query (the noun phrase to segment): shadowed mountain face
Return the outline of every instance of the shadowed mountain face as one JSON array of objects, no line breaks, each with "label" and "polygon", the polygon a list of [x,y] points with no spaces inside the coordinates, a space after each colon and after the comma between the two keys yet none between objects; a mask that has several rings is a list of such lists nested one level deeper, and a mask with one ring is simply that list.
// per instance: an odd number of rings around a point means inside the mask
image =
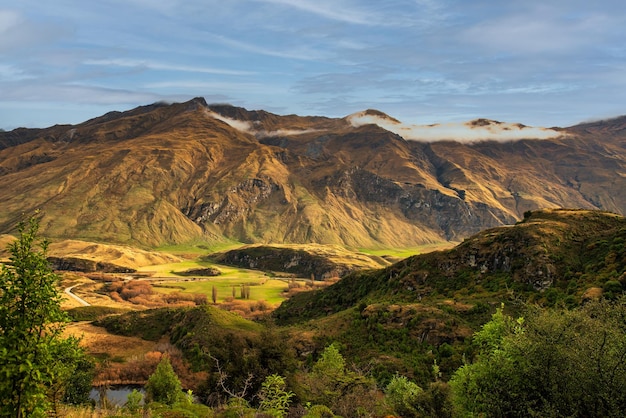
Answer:
[{"label": "shadowed mountain face", "polygon": [[[553,139],[463,143],[452,141],[431,142],[409,141],[374,124],[354,126],[348,118],[282,116],[223,105],[209,106],[199,97],[185,103],[148,105],[126,112],[112,112],[78,125],[0,132],[0,233],[11,233],[20,218],[39,209],[43,211],[42,230],[46,236],[154,246],[196,240],[221,240],[226,238],[247,242],[330,243],[358,247],[391,246],[402,247],[443,240],[458,240],[485,228],[514,223],[528,210],[547,207],[576,207],[626,213],[626,124],[623,118],[559,130],[563,135]],[[370,114],[396,121],[379,112]]]}]

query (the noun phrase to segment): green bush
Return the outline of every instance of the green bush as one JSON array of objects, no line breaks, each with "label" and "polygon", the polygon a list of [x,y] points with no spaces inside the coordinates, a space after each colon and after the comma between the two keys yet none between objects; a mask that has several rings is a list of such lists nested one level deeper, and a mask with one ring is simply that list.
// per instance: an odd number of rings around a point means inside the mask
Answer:
[{"label": "green bush", "polygon": [[173,369],[167,355],[163,356],[154,373],[149,378],[145,387],[146,393],[146,397],[149,402],[160,402],[170,406],[183,398],[181,383]]},{"label": "green bush", "polygon": [[385,390],[385,401],[396,413],[403,417],[415,417],[420,413],[417,405],[420,393],[423,391],[418,385],[410,381],[404,376],[395,375],[386,387]]}]

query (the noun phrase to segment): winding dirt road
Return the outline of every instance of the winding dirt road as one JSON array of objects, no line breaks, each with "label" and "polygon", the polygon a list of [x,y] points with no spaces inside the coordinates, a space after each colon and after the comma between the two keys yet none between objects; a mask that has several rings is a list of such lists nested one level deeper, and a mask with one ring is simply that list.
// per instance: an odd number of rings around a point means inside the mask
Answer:
[{"label": "winding dirt road", "polygon": [[64,291],[66,294],[84,306],[91,306],[90,303],[89,303],[80,297],[73,293],[72,294],[72,289],[80,284],[75,284],[75,285],[65,288]]}]

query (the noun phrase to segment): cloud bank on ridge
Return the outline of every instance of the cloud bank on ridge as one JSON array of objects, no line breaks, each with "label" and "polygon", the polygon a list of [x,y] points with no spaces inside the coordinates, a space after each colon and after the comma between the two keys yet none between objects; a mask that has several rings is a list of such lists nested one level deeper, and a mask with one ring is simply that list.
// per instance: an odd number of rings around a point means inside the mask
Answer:
[{"label": "cloud bank on ridge", "polygon": [[[405,124],[380,112],[372,110],[367,110],[347,116],[346,120],[355,127],[373,124],[409,140],[428,142],[444,141],[449,140],[467,143],[485,141],[505,142],[526,139],[547,139],[560,137],[566,134],[555,129],[539,127],[532,127],[517,123],[508,123],[485,119],[477,119],[463,123],[449,123],[426,125]],[[207,115],[219,120],[240,131],[257,137],[301,135],[312,132],[319,132],[319,129],[281,129],[273,131],[267,131],[260,128],[253,122],[229,118],[207,109]]]},{"label": "cloud bank on ridge", "polygon": [[478,119],[463,123],[448,123],[428,125],[421,125],[405,124],[382,113],[375,111],[368,110],[352,114],[346,118],[353,126],[357,127],[369,124],[375,124],[382,128],[399,135],[408,140],[431,142],[449,140],[464,142],[494,141],[505,142],[526,139],[549,139],[565,135],[556,129],[537,127],[532,127],[520,124],[507,123],[486,119]]},{"label": "cloud bank on ridge", "polygon": [[227,124],[233,128],[245,133],[251,134],[259,138],[274,136],[281,136],[298,135],[320,131],[317,129],[302,129],[298,130],[292,129],[281,129],[273,131],[267,131],[263,129],[258,129],[253,122],[240,120],[226,117],[210,110],[205,111],[208,116],[221,121]]}]

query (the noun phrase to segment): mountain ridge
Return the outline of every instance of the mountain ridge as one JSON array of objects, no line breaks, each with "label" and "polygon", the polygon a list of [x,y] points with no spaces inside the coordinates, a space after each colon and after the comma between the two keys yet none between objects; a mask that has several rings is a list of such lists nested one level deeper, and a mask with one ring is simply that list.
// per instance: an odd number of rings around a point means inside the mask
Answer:
[{"label": "mountain ridge", "polygon": [[[353,125],[346,119],[275,114],[223,105],[210,105],[201,97],[182,103],[157,103],[122,112],[111,112],[77,125],[58,125],[43,129],[0,132],[0,202],[6,210],[0,214],[0,233],[11,233],[22,214],[43,210],[42,231],[51,237],[140,245],[148,248],[168,243],[233,240],[245,243],[307,243],[338,244],[351,247],[404,247],[445,240],[459,240],[485,228],[514,223],[528,210],[549,207],[570,207],[607,210],[623,214],[626,210],[626,179],[625,138],[621,119],[563,129],[564,135],[553,139],[463,143],[451,141],[427,142],[408,140],[375,124]],[[368,114],[379,117],[382,112],[367,110]]]}]

